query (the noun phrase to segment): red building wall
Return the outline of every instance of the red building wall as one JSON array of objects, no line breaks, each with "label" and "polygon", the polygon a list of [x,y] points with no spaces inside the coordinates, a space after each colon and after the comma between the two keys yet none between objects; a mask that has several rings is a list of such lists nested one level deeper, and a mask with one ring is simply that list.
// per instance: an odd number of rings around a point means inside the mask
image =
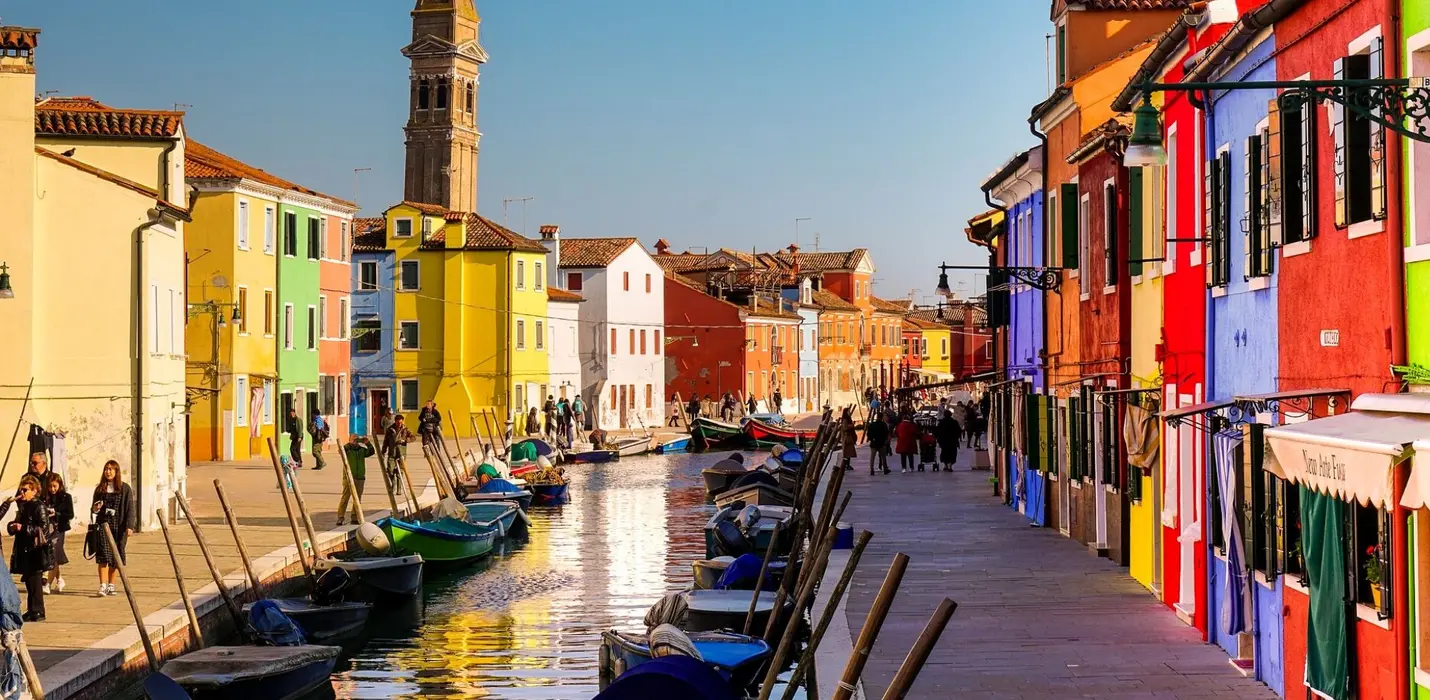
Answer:
[{"label": "red building wall", "polygon": [[[665,282],[666,338],[672,341],[666,347],[666,397],[678,393],[686,402],[694,395],[720,397],[724,391],[737,391],[742,388],[746,370],[745,327],[740,318],[739,309],[730,303],[716,299],[699,290],[667,277]],[[698,347],[690,341],[680,336],[694,336],[698,341]],[[730,367],[719,368],[719,361],[730,362]]]}]

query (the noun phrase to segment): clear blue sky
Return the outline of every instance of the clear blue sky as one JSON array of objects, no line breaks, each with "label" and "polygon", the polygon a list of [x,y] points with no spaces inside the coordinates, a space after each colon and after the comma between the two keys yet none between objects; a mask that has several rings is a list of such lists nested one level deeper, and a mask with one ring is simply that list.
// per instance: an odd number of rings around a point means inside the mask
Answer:
[{"label": "clear blue sky", "polygon": [[[890,298],[933,291],[937,261],[977,264],[987,258],[962,237],[966,219],[985,209],[977,184],[1013,154],[1035,143],[1025,124],[1029,108],[1046,94],[1043,38],[1048,29],[1048,0],[723,0],[478,0],[484,45],[492,59],[483,69],[478,122],[483,133],[478,196],[483,214],[501,221],[503,198],[529,196],[525,233],[544,223],[558,223],[566,236],[634,235],[648,245],[665,236],[679,249],[694,246],[771,249],[792,242],[798,216],[805,250],[818,230],[822,249],[870,248],[879,269],[875,292]],[[368,214],[400,199],[408,66],[398,50],[409,41],[411,0],[248,0],[244,2],[182,2],[178,0],[10,0],[3,22],[43,28],[38,58],[40,89],[93,96],[115,106],[162,108],[186,104],[188,135],[252,164],[335,196],[353,196],[353,168],[366,167],[357,196]],[[509,225],[522,229],[521,204],[512,204]]]}]

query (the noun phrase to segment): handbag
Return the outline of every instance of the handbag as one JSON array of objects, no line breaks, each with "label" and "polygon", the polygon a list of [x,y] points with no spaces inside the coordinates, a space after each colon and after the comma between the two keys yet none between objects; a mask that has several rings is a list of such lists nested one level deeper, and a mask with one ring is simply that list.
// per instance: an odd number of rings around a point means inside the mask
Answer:
[{"label": "handbag", "polygon": [[94,560],[101,546],[102,532],[98,523],[91,523],[88,527],[84,542],[83,557],[88,560]]}]

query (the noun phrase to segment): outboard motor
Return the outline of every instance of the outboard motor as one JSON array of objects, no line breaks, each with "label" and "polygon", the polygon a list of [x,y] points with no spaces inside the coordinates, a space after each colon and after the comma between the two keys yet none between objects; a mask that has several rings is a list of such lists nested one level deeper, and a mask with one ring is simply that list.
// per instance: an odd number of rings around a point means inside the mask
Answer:
[{"label": "outboard motor", "polygon": [[740,527],[730,520],[721,520],[716,524],[714,532],[716,550],[720,555],[738,557],[753,550],[752,544],[745,536]]},{"label": "outboard motor", "polygon": [[313,602],[320,605],[330,605],[343,602],[354,583],[353,579],[347,570],[340,568],[333,568],[327,570],[318,577],[314,584],[310,597]]},{"label": "outboard motor", "polygon": [[753,505],[746,505],[739,513],[736,518],[736,521],[746,536],[752,535],[752,531],[759,522],[761,518],[761,514],[759,508]]}]

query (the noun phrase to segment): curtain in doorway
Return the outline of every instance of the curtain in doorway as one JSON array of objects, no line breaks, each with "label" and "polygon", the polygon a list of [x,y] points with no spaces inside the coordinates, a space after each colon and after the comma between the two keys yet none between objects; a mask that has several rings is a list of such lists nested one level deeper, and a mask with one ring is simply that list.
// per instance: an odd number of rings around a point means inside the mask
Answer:
[{"label": "curtain in doorway", "polygon": [[1310,591],[1307,637],[1305,679],[1306,686],[1318,694],[1333,700],[1346,700],[1350,697],[1346,602],[1347,594],[1346,560],[1343,545],[1345,530],[1342,510],[1346,505],[1332,497],[1319,494],[1300,486],[1300,495],[1304,560]]},{"label": "curtain in doorway", "polygon": [[1130,464],[1140,470],[1148,470],[1157,466],[1160,440],[1159,421],[1152,412],[1141,406],[1127,402],[1123,430],[1124,441],[1126,445]]},{"label": "curtain in doorway", "polygon": [[1224,631],[1228,634],[1244,633],[1250,630],[1251,593],[1244,545],[1237,512],[1239,464],[1235,453],[1244,440],[1240,429],[1228,429],[1217,433],[1214,438],[1221,526],[1227,561],[1227,573],[1223,587],[1223,604],[1221,608],[1221,620]]},{"label": "curtain in doorway", "polygon": [[248,409],[249,412],[248,423],[250,427],[250,438],[257,438],[261,436],[261,424],[263,407],[266,400],[264,386],[255,386],[250,389],[251,396]]}]

